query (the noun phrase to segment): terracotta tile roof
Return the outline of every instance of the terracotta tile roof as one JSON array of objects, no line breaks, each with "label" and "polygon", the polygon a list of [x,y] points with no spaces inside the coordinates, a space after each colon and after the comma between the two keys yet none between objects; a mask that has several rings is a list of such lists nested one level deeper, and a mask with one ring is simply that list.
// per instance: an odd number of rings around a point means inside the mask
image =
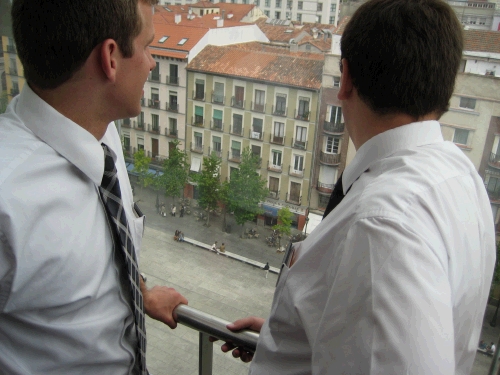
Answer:
[{"label": "terracotta tile roof", "polygon": [[467,51],[485,52],[496,53],[500,53],[500,31],[470,30],[464,30],[464,50]]},{"label": "terracotta tile roof", "polygon": [[[179,52],[183,52],[184,57],[200,40],[209,30],[209,28],[186,26],[181,24],[177,25],[174,23],[163,23],[155,22],[155,38],[151,45],[151,53],[163,56],[169,56],[166,51]],[[184,38],[188,38],[184,45],[177,44]],[[158,41],[165,36],[169,36],[162,44]],[[159,49],[163,52],[160,55]],[[178,57],[177,53],[174,57]]]},{"label": "terracotta tile roof", "polygon": [[332,44],[332,39],[328,38],[325,40],[324,36],[319,36],[315,39],[311,36],[307,36],[302,39],[298,44],[299,45],[310,44],[314,46],[320,50],[321,52],[326,53],[330,52]]},{"label": "terracotta tile roof", "polygon": [[218,47],[210,45],[205,47],[188,65],[187,70],[251,79],[278,84],[316,90],[320,90],[324,60],[316,58],[305,58],[301,53],[289,54],[273,52],[256,50],[255,43],[246,43],[244,44]]},{"label": "terracotta tile roof", "polygon": [[334,34],[341,35],[342,35],[343,32],[345,28],[351,17],[349,16],[344,16],[346,17],[342,18],[340,22],[339,22],[335,31]]}]

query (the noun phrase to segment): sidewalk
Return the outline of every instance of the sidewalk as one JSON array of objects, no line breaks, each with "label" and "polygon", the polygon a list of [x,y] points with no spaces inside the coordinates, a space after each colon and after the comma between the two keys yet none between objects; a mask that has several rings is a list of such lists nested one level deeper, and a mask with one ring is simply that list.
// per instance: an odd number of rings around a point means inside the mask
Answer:
[{"label": "sidewalk", "polygon": [[[205,221],[197,221],[194,212],[201,209],[196,209],[191,206],[191,214],[180,217],[180,208],[177,203],[177,213],[174,218],[169,213],[172,202],[172,198],[167,198],[160,192],[160,202],[164,202],[167,210],[167,216],[163,217],[158,214],[155,207],[156,199],[156,193],[148,188],[141,188],[133,182],[134,190],[134,198],[143,212],[146,216],[146,225],[150,227],[166,233],[170,233],[173,237],[174,233],[177,229],[182,231],[185,236],[210,245],[217,241],[219,245],[225,243],[227,251],[264,263],[269,262],[270,266],[280,268],[283,257],[283,253],[276,253],[276,247],[269,247],[266,242],[265,238],[271,235],[272,230],[268,227],[258,226],[253,223],[246,223],[244,228],[256,228],[260,238],[245,239],[241,239],[240,235],[244,230],[234,222],[233,217],[229,214],[226,215],[226,221],[232,228],[231,233],[222,232],[222,227],[223,215],[219,216],[211,215],[208,228],[204,224]],[[280,245],[286,246],[285,242]]]}]

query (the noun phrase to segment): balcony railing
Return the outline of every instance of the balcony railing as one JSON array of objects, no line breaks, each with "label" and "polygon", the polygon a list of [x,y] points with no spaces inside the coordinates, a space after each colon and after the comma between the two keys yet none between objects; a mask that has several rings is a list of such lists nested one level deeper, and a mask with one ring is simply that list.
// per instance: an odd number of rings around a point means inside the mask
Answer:
[{"label": "balcony railing", "polygon": [[143,130],[144,130],[145,125],[143,121],[133,121],[133,125],[134,129]]},{"label": "balcony railing", "polygon": [[270,171],[277,172],[281,172],[282,170],[282,165],[276,165],[268,160],[267,167],[268,170]]},{"label": "balcony railing", "polygon": [[493,153],[491,153],[490,156],[489,161],[489,165],[495,168],[496,168],[500,169],[500,155]]},{"label": "balcony railing", "polygon": [[232,96],[234,97],[231,97],[231,106],[235,108],[238,108],[243,109],[245,106],[245,101],[243,100],[236,100],[236,97]]},{"label": "balcony railing", "polygon": [[293,195],[289,195],[288,191],[286,194],[286,202],[297,205],[301,206],[301,196]]},{"label": "balcony railing", "polygon": [[280,145],[284,145],[285,141],[285,137],[283,136],[277,136],[273,134],[270,134],[270,138],[269,142],[271,143]]},{"label": "balcony railing", "polygon": [[296,111],[294,118],[298,120],[309,121],[310,116],[310,112],[307,111],[303,112],[298,112]]},{"label": "balcony railing", "polygon": [[147,131],[154,134],[160,134],[160,129],[159,125],[152,125],[148,124],[147,127]]},{"label": "balcony railing", "polygon": [[231,134],[239,136],[242,136],[243,134],[243,127],[240,125],[235,127],[234,125],[231,125],[230,131],[230,135]]},{"label": "balcony railing", "polygon": [[178,131],[177,129],[173,129],[165,128],[165,134],[167,137],[176,138],[178,137]]},{"label": "balcony railing", "polygon": [[203,144],[199,144],[195,143],[194,145],[191,141],[190,145],[190,149],[192,152],[199,153],[203,154]]},{"label": "balcony railing", "polygon": [[344,123],[336,123],[325,121],[324,124],[324,131],[328,133],[335,133],[339,134],[344,133],[345,128]]},{"label": "balcony railing", "polygon": [[223,341],[228,341],[239,347],[243,347],[248,352],[255,352],[259,334],[253,331],[245,330],[235,332],[229,331],[226,327],[229,322],[186,305],[180,304],[174,310],[177,317],[177,322],[195,330],[199,331],[199,355],[198,362],[199,364],[198,375],[212,375],[213,359],[213,344],[208,340],[211,335]]},{"label": "balcony railing", "polygon": [[160,109],[160,101],[156,99],[149,99],[148,102],[148,107],[153,108]]},{"label": "balcony railing", "polygon": [[320,192],[330,193],[332,192],[334,188],[334,184],[329,184],[323,183],[318,180],[317,185],[317,190],[322,191]]},{"label": "balcony railing", "polygon": [[307,148],[307,141],[303,141],[292,138],[291,147],[294,148],[304,150]]},{"label": "balcony railing", "polygon": [[277,191],[271,191],[270,189],[268,197],[272,199],[278,200],[280,196],[280,192],[279,190]]},{"label": "balcony railing", "polygon": [[263,140],[264,132],[252,131],[254,130],[250,129],[249,134],[249,138],[262,141]]},{"label": "balcony railing", "polygon": [[148,80],[152,82],[161,82],[161,74],[157,73],[155,73],[151,72],[148,77]]},{"label": "balcony railing", "polygon": [[288,173],[290,176],[299,177],[304,177],[304,169],[300,170],[296,170],[292,168],[290,165],[288,169]]},{"label": "balcony railing", "polygon": [[200,127],[204,127],[205,125],[205,120],[204,118],[200,119],[196,119],[196,117],[192,118],[191,122],[193,126]]},{"label": "balcony railing", "polygon": [[17,69],[10,69],[8,73],[10,75],[14,76],[18,76],[18,72]]},{"label": "balcony railing", "polygon": [[179,77],[177,76],[167,76],[166,79],[166,83],[172,85],[179,85]]},{"label": "balcony railing", "polygon": [[146,101],[144,97],[142,98],[141,99],[141,106],[145,106],[145,103]]},{"label": "balcony railing", "polygon": [[204,101],[205,99],[205,92],[201,93],[197,93],[196,91],[193,91],[192,94],[193,101],[194,100]]},{"label": "balcony railing", "polygon": [[224,126],[222,122],[222,120],[214,119],[210,121],[210,129],[216,131],[223,132],[224,130]]},{"label": "balcony railing", "polygon": [[266,108],[266,104],[264,104],[254,103],[252,100],[251,105],[251,110],[255,112],[265,113]]},{"label": "balcony railing", "polygon": [[215,153],[218,158],[222,158],[222,150],[216,150],[209,147],[208,150],[208,156],[209,156],[213,153]]},{"label": "balcony railing", "polygon": [[341,160],[341,155],[339,154],[332,154],[321,151],[320,154],[320,162],[324,164],[335,165],[339,164]]},{"label": "balcony railing", "polygon": [[150,151],[147,151],[146,154],[151,160],[151,164],[159,166],[163,166],[164,161],[168,158],[166,157]]},{"label": "balcony railing", "polygon": [[14,45],[6,45],[6,51],[7,53],[11,53],[15,54],[17,53],[16,48]]},{"label": "balcony railing", "polygon": [[121,123],[122,127],[124,127],[131,128],[132,126],[130,118],[127,118],[122,120],[122,125]]},{"label": "balcony railing", "polygon": [[178,112],[178,103],[172,102],[166,102],[166,110],[172,112]]},{"label": "balcony railing", "polygon": [[281,106],[278,108],[274,106],[273,105],[272,110],[273,115],[286,117],[287,115],[288,109],[287,107],[283,108]]},{"label": "balcony railing", "polygon": [[15,96],[19,94],[19,89],[17,89],[11,88],[10,93],[11,96]]},{"label": "balcony railing", "polygon": [[211,97],[212,103],[219,104],[224,104],[225,102],[225,96],[223,95],[217,94],[213,92],[212,93]]},{"label": "balcony railing", "polygon": [[241,161],[241,154],[239,150],[230,150],[232,151],[228,151],[228,160],[234,162],[240,163]]}]

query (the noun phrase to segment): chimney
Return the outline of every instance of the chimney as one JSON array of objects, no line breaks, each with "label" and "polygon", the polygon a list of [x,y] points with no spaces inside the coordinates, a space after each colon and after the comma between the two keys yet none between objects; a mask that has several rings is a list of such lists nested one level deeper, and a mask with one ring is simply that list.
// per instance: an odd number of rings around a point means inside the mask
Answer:
[{"label": "chimney", "polygon": [[224,19],[225,17],[225,10],[223,9],[221,13],[221,19]]},{"label": "chimney", "polygon": [[181,21],[181,14],[176,14],[175,17],[175,24],[179,24]]}]

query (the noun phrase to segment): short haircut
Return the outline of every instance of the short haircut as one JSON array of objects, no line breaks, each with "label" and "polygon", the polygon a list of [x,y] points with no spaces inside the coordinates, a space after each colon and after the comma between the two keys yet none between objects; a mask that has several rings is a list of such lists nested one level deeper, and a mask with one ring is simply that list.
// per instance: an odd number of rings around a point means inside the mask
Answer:
[{"label": "short haircut", "polygon": [[439,117],[448,110],[463,50],[463,37],[462,28],[454,11],[442,0],[371,0],[358,8],[347,25],[341,39],[341,57],[347,60],[353,84],[362,100],[375,112],[382,115],[390,113],[403,113],[416,118],[435,112]]},{"label": "short haircut", "polygon": [[24,69],[24,74],[27,81],[42,89],[53,89],[70,79],[75,72],[81,68],[94,48],[106,39],[115,39],[124,57],[130,57],[133,53],[133,40],[140,34],[142,27],[138,6],[139,2],[154,5],[158,0],[14,0],[12,6],[12,16],[13,32],[18,54]]}]

